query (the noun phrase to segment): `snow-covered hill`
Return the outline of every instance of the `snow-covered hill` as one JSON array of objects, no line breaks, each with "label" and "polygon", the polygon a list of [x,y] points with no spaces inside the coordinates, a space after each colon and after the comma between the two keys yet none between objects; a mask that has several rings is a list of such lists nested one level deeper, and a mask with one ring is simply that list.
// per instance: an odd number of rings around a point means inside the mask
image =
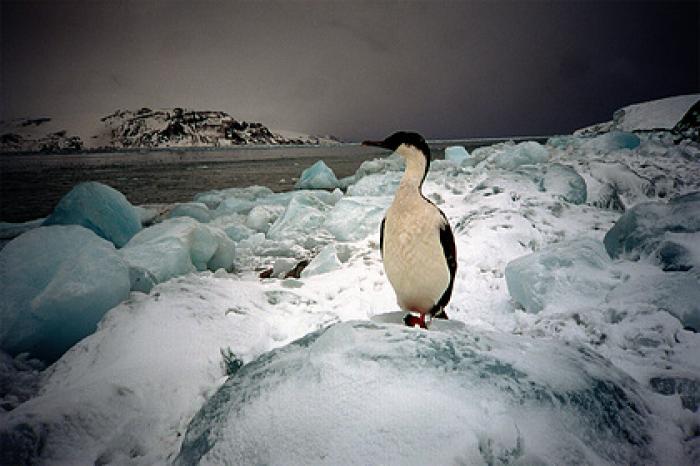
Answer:
[{"label": "snow-covered hill", "polygon": [[288,132],[273,132],[261,123],[255,122],[238,121],[228,114],[220,111],[201,111],[178,108],[153,110],[145,107],[135,111],[119,110],[96,121],[83,121],[84,127],[77,128],[61,119],[48,118],[22,119],[0,122],[0,152],[53,152],[101,149],[189,147],[219,147],[255,144],[275,145],[284,144],[324,144],[338,142],[328,137],[323,138]]},{"label": "snow-covered hill", "polygon": [[[0,346],[14,354],[0,357],[0,464],[329,464],[700,465],[700,145],[670,132],[634,133],[615,131],[594,137],[562,136],[540,143],[503,143],[473,151],[451,150],[450,159],[433,161],[423,192],[446,213],[456,236],[458,271],[447,320],[427,330],[405,328],[380,262],[378,226],[402,175],[403,164],[396,154],[364,163],[354,176],[338,181],[324,164],[315,164],[302,179],[337,182],[343,189],[275,193],[261,186],[204,192],[162,214],[148,208],[132,208],[120,194],[100,184],[81,185],[65,197],[45,226],[25,232],[0,250],[0,283],[2,287]],[[17,349],[22,347],[46,350],[55,362],[47,368]],[[74,341],[68,352],[53,345],[59,338]],[[129,296],[112,308],[118,285]],[[87,323],[103,312],[96,330]],[[82,321],[75,309],[89,309]]]},{"label": "snow-covered hill", "polygon": [[661,131],[670,132],[680,139],[690,139],[700,143],[700,94],[690,94],[692,95],[677,96],[631,105],[618,110],[614,113],[612,121],[597,124],[578,130],[573,134],[583,136],[593,136],[614,130],[630,132],[648,132]]}]

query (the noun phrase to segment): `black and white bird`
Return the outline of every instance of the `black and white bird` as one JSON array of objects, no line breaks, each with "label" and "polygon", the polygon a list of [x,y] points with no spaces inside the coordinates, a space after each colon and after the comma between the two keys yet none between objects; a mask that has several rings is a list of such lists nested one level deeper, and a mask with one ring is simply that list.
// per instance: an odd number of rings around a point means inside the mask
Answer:
[{"label": "black and white bird", "polygon": [[427,328],[431,318],[447,318],[445,308],[451,297],[457,266],[455,240],[448,221],[442,210],[422,195],[421,188],[430,166],[430,149],[422,136],[413,132],[396,132],[382,141],[365,141],[362,145],[379,147],[396,152],[406,160],[406,168],[393,201],[381,223],[380,232],[380,249],[386,274],[396,294],[398,305],[409,313],[404,319],[406,325]]}]

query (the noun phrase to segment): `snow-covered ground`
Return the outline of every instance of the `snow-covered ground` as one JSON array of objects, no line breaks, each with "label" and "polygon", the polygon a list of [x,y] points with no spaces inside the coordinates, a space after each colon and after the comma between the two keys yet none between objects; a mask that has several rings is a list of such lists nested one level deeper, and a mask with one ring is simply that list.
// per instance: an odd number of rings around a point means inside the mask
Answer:
[{"label": "snow-covered ground", "polygon": [[[205,192],[170,211],[167,219],[141,207],[135,211],[145,226],[124,244],[101,253],[127,272],[133,290],[126,300],[105,312],[95,332],[79,341],[46,369],[25,354],[0,358],[0,463],[61,465],[94,464],[629,464],[700,465],[700,194],[700,146],[692,141],[673,142],[672,134],[610,132],[593,138],[566,136],[552,138],[547,145],[503,143],[466,153],[456,148],[447,161],[434,161],[422,191],[446,213],[456,236],[458,272],[446,322],[438,322],[428,331],[403,327],[392,290],[383,274],[378,245],[378,225],[402,174],[402,161],[395,155],[365,163],[352,178],[337,180],[338,189],[275,193],[260,187]],[[51,246],[51,233],[71,222],[108,239],[127,227],[95,214],[86,218],[67,213],[53,215],[52,225],[32,229],[6,245],[0,255],[3,289],[30,312],[54,298],[60,305],[94,298],[104,284],[88,279],[86,296],[66,270],[84,270],[67,258],[55,265],[40,262]],[[26,316],[11,316],[27,347],[42,347],[41,327]],[[127,209],[120,195],[92,186],[111,209]],[[318,163],[303,179],[333,182],[326,166]],[[283,278],[303,260],[311,261],[298,278]],[[74,261],[97,261],[78,244]],[[31,252],[28,234],[50,243]],[[50,276],[37,284],[32,265]],[[14,312],[6,304],[0,310],[6,319]],[[8,339],[7,331],[0,331],[0,346]],[[13,263],[21,275],[7,269]]]}]

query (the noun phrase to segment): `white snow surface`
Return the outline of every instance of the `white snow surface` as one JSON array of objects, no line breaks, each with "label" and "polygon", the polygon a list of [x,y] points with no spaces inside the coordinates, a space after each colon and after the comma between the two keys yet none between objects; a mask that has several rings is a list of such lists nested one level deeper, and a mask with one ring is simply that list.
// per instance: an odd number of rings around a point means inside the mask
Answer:
[{"label": "white snow surface", "polygon": [[[700,323],[698,267],[664,271],[656,254],[606,258],[602,240],[625,210],[647,201],[661,202],[700,190],[700,148],[687,141],[675,146],[669,139],[640,135],[640,146],[606,151],[585,146],[585,138],[561,137],[545,145],[504,143],[472,151],[473,166],[433,162],[422,192],[444,211],[456,236],[458,268],[447,322],[437,322],[431,330],[408,329],[381,317],[400,310],[383,271],[379,249],[379,223],[404,169],[395,155],[367,163],[346,180],[347,193],[306,190],[279,194],[259,187],[205,192],[195,197],[209,213],[207,227],[223,233],[236,246],[232,269],[194,271],[191,263],[146,293],[137,292],[105,314],[96,332],[82,340],[38,376],[36,396],[21,402],[4,388],[0,424],[0,463],[61,465],[92,464],[347,464],[700,464],[700,335],[686,328]],[[529,292],[538,312],[528,312],[508,290],[506,268],[520,267],[519,280],[534,280]],[[315,266],[300,278],[258,278],[258,271],[273,267],[276,277],[299,261],[316,257]],[[697,248],[688,232],[663,237],[689,249],[683,264],[696,264]],[[170,219],[177,224],[197,225],[194,219]]]},{"label": "white snow surface", "polygon": [[618,121],[618,127],[623,131],[658,130],[661,129],[672,129],[682,118],[690,108],[700,100],[700,94],[690,94],[692,95],[677,96],[631,105],[617,111],[621,113],[614,119]]}]

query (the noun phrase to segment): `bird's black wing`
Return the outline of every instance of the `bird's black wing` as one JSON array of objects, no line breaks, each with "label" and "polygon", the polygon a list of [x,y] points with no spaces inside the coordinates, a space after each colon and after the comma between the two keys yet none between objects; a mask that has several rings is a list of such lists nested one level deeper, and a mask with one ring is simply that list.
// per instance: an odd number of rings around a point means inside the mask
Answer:
[{"label": "bird's black wing", "polygon": [[450,274],[450,281],[448,286],[436,306],[436,311],[438,311],[446,306],[450,299],[455,279],[457,266],[456,251],[456,247],[453,233],[445,215],[440,211],[444,219],[444,223],[440,228],[440,240],[448,267]]},{"label": "bird's black wing", "polygon": [[380,253],[383,259],[383,246],[384,236],[384,232],[386,217],[382,220],[380,227]]}]

